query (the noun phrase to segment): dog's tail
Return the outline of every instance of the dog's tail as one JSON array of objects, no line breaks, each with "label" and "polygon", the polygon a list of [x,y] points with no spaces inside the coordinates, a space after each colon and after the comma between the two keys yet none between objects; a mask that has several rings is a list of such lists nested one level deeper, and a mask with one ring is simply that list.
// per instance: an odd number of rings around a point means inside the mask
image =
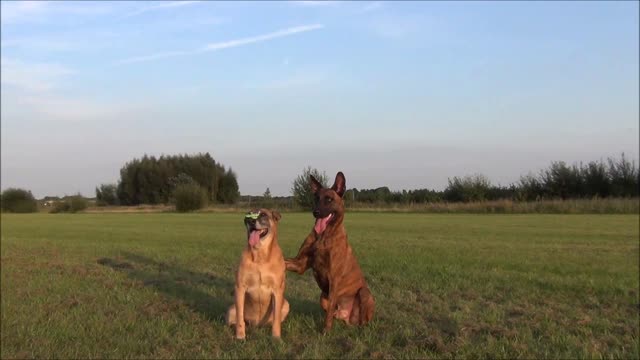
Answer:
[{"label": "dog's tail", "polygon": [[364,286],[359,290],[357,295],[360,301],[360,306],[359,310],[360,312],[359,316],[360,324],[363,325],[367,324],[373,318],[375,307],[375,301],[368,287]]}]

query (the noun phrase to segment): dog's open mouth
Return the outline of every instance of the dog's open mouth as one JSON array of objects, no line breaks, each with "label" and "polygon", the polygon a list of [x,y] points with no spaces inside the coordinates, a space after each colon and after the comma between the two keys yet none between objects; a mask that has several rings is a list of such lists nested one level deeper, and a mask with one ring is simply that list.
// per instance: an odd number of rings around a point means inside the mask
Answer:
[{"label": "dog's open mouth", "polygon": [[248,232],[248,239],[249,243],[252,247],[257,245],[261,239],[265,237],[268,234],[269,230],[268,228],[261,229],[257,229],[253,228],[255,229],[249,229]]},{"label": "dog's open mouth", "polygon": [[314,229],[317,234],[322,234],[325,230],[329,222],[333,217],[334,213],[330,213],[329,215],[323,218],[316,218],[316,222],[314,228]]}]

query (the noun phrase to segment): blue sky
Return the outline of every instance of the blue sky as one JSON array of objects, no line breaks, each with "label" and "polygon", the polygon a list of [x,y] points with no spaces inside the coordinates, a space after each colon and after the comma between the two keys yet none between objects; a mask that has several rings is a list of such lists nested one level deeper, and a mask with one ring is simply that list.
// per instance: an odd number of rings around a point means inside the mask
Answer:
[{"label": "blue sky", "polygon": [[275,195],[288,195],[292,180],[309,164],[332,175],[344,170],[348,187],[371,188],[386,185],[393,189],[444,188],[449,177],[482,172],[495,182],[507,185],[529,171],[538,171],[554,160],[589,161],[625,153],[638,159],[639,107],[638,2],[197,2],[1,2],[1,72],[2,188],[17,186],[29,188],[37,196],[81,193],[91,196],[97,184],[117,181],[120,167],[134,156],[206,152],[237,172],[242,194],[261,194],[268,186]]}]

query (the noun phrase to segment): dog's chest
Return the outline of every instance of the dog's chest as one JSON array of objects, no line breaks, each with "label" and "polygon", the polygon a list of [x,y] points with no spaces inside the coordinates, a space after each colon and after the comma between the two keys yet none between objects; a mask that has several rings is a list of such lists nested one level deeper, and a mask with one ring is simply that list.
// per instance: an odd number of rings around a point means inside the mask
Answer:
[{"label": "dog's chest", "polygon": [[271,294],[277,286],[276,279],[272,272],[268,271],[262,271],[258,268],[256,268],[251,271],[245,273],[241,279],[247,288],[248,295],[257,296],[263,295],[267,293]]}]

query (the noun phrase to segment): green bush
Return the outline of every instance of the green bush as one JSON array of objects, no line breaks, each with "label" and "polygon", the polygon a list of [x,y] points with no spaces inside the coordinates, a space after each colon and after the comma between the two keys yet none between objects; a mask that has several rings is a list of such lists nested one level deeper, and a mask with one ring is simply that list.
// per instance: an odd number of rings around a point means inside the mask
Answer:
[{"label": "green bush", "polygon": [[207,206],[208,200],[207,202],[208,195],[207,190],[194,183],[189,183],[177,185],[174,191],[174,195],[176,210],[180,212],[185,212],[197,210]]},{"label": "green bush", "polygon": [[70,197],[68,200],[70,204],[70,209],[72,213],[78,212],[84,210],[88,207],[88,202],[85,198],[78,194],[78,195]]},{"label": "green bush", "polygon": [[59,213],[70,212],[70,202],[69,202],[65,200],[61,200],[63,201],[59,201],[55,202],[51,210],[50,209],[50,213]]},{"label": "green bush", "polygon": [[9,188],[2,192],[1,201],[1,205],[2,211],[17,213],[28,213],[37,212],[38,209],[37,202],[31,192],[27,190],[16,188]]},{"label": "green bush", "polygon": [[67,212],[74,213],[84,210],[88,207],[88,201],[79,194],[67,198],[62,201],[56,202],[54,206],[49,213],[63,213]]}]

